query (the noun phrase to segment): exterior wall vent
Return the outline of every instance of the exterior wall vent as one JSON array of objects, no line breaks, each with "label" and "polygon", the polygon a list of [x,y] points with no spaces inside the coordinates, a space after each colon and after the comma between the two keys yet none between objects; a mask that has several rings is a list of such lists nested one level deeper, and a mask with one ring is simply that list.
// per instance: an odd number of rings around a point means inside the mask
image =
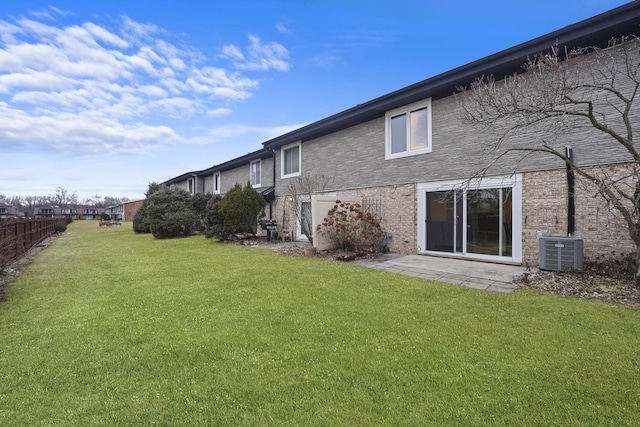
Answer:
[{"label": "exterior wall vent", "polygon": [[566,271],[570,270],[577,271],[582,271],[583,267],[583,240],[579,238],[552,236],[542,236],[539,240],[539,266],[540,270],[557,271]]}]

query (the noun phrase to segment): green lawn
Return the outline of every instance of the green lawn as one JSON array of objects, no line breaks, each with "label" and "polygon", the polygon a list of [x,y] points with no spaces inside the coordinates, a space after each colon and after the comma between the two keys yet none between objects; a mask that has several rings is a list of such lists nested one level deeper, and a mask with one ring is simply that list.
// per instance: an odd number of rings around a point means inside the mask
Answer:
[{"label": "green lawn", "polygon": [[145,426],[253,425],[346,426],[393,425],[623,426],[640,424],[640,310],[523,291],[507,294],[480,291],[316,259],[281,257],[269,250],[219,243],[200,237],[162,241],[133,233],[130,226],[105,229],[90,221],[73,223],[65,234],[35,257],[33,265],[7,289],[8,301],[0,304],[0,426]]}]

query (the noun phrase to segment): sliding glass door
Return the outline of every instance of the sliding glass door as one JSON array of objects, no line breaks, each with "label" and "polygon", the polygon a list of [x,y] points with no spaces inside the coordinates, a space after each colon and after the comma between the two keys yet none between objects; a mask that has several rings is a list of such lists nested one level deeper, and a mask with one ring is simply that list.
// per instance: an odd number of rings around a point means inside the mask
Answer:
[{"label": "sliding glass door", "polygon": [[512,187],[499,187],[472,190],[426,191],[425,196],[424,216],[425,220],[425,249],[429,251],[484,255],[500,257],[512,257],[513,241],[512,225],[513,221],[512,214]]},{"label": "sliding glass door", "polygon": [[511,228],[512,221],[511,214],[511,192],[509,188],[495,188],[471,191],[467,193],[466,202],[467,210],[466,215],[467,233],[466,240],[467,246],[466,251],[469,253],[502,256],[511,256],[512,243]]},{"label": "sliding glass door", "polygon": [[456,191],[448,191],[446,192],[432,192],[426,194],[427,236],[426,248],[431,251],[452,252],[462,252],[463,227],[463,223],[460,219],[463,212],[463,206],[462,199]]}]

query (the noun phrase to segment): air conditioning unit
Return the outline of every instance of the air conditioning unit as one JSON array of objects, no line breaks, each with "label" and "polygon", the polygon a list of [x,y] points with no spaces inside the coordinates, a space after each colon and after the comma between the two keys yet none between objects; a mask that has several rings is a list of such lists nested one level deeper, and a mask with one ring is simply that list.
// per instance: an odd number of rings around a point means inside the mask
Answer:
[{"label": "air conditioning unit", "polygon": [[539,267],[541,270],[556,271],[566,271],[570,270],[577,271],[582,271],[583,267],[583,240],[579,238],[552,236],[542,236],[539,240]]}]

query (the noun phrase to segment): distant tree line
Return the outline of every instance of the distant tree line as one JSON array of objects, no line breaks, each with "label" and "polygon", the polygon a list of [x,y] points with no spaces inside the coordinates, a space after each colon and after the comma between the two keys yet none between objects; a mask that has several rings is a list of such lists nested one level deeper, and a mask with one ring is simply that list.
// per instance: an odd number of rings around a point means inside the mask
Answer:
[{"label": "distant tree line", "polygon": [[43,196],[7,196],[0,193],[0,204],[3,204],[17,207],[20,211],[24,212],[29,216],[33,214],[33,208],[40,206],[55,206],[59,207],[63,206],[78,205],[99,208],[104,208],[126,202],[131,200],[125,197],[115,197],[95,195],[91,197],[80,199],[77,195],[75,191],[70,191],[62,187],[58,186],[55,191],[51,194]]}]

